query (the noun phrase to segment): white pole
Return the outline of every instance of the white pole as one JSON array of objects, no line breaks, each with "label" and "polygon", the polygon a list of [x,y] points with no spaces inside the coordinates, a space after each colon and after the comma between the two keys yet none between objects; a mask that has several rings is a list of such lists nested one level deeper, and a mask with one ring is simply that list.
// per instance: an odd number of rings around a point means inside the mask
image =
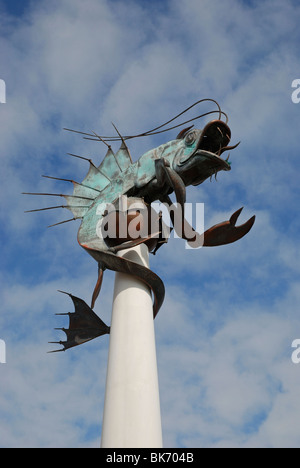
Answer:
[{"label": "white pole", "polygon": [[[101,448],[162,448],[162,436],[155,339],[152,300],[150,290],[141,280],[126,274],[116,273],[110,337],[105,399],[103,419]],[[149,267],[149,252],[146,245],[142,244],[132,249],[121,251],[118,255]]]}]

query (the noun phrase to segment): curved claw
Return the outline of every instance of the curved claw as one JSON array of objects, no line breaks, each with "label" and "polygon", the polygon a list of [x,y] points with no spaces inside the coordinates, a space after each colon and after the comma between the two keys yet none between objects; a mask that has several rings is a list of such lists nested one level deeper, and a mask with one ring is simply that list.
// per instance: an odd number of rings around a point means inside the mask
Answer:
[{"label": "curved claw", "polygon": [[229,221],[226,221],[216,225],[205,231],[204,236],[204,241],[203,246],[214,246],[223,245],[235,242],[245,236],[249,232],[253,225],[255,221],[255,216],[251,217],[248,221],[243,224],[239,226],[235,226],[238,218],[243,208],[243,207],[238,210],[231,216]]}]

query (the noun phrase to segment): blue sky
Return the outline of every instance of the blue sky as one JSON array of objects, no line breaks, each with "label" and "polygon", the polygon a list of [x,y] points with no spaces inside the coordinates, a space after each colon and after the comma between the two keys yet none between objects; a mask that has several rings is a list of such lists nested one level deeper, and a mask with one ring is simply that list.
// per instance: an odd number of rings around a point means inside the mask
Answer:
[{"label": "blue sky", "polygon": [[[132,1],[75,0],[19,2],[0,2],[0,78],[6,82],[6,104],[0,104],[1,209],[0,338],[6,342],[7,364],[0,364],[0,447],[98,447],[100,439],[108,345],[107,336],[65,353],[47,354],[50,342],[58,337],[53,329],[59,325],[54,313],[72,311],[69,298],[58,293],[60,288],[89,301],[96,280],[97,266],[75,242],[80,221],[48,229],[48,225],[71,216],[63,211],[24,214],[25,210],[47,206],[47,200],[22,196],[21,192],[40,191],[71,192],[71,186],[41,178],[42,173],[82,181],[88,168],[84,161],[66,156],[67,152],[85,155],[99,164],[105,153],[103,146],[62,130],[66,127],[105,134],[112,131],[112,120],[124,134],[145,131],[167,120],[201,98],[209,97],[217,100],[228,115],[234,143],[241,140],[240,146],[231,154],[232,172],[219,174],[218,180],[187,189],[187,201],[205,203],[205,228],[224,220],[243,205],[241,223],[256,213],[256,224],[248,236],[235,244],[212,249],[186,250],[184,241],[173,239],[152,259],[151,267],[166,282],[166,300],[155,321],[164,443],[165,447],[296,447],[300,446],[299,405],[300,368],[291,362],[292,340],[300,338],[299,217],[299,161],[300,105],[292,102],[292,80],[300,78],[299,35],[300,7],[298,2],[275,0],[248,2],[233,0],[175,0],[156,3]],[[109,324],[114,275],[108,271],[95,311]],[[131,142],[130,149],[135,161],[147,150],[177,136],[171,133]]]}]

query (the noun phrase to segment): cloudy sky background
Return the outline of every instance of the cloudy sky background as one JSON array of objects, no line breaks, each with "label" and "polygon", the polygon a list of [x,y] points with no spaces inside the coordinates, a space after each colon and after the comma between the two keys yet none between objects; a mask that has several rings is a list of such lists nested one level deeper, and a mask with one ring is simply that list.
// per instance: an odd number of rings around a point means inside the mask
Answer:
[{"label": "cloudy sky background", "polygon": [[[212,249],[186,250],[184,240],[172,240],[152,259],[151,268],[162,277],[166,286],[166,300],[155,322],[164,442],[165,447],[300,447],[300,367],[291,362],[291,342],[300,336],[299,180],[300,106],[292,102],[292,81],[300,77],[299,35],[300,5],[296,0],[239,1],[235,0],[106,1],[102,0],[49,0],[32,1],[0,0],[0,78],[6,81],[6,104],[0,104],[1,207],[0,336],[6,342],[7,364],[0,364],[0,447],[99,447],[100,438],[109,336],[103,337],[66,353],[46,354],[53,347],[47,343],[61,337],[53,328],[67,324],[53,313],[72,311],[73,307],[69,298],[56,292],[61,288],[89,301],[96,279],[97,265],[76,243],[79,221],[48,229],[47,225],[71,217],[69,212],[57,210],[39,213],[24,214],[25,210],[54,205],[57,201],[20,195],[31,191],[72,193],[70,185],[41,178],[43,174],[83,180],[88,168],[87,162],[67,156],[67,152],[82,154],[100,164],[106,147],[61,130],[65,127],[112,134],[112,120],[123,134],[144,131],[159,125],[201,98],[209,97],[217,100],[228,114],[233,143],[241,140],[240,146],[231,154],[232,172],[219,174],[218,179],[188,190],[188,201],[205,203],[205,228],[227,219],[237,209],[244,205],[240,223],[256,213],[256,223],[248,236],[235,244]],[[108,271],[95,310],[109,325],[114,275]],[[147,150],[176,137],[176,132],[132,142],[128,145],[135,161]],[[198,113],[212,108],[203,106]]]}]

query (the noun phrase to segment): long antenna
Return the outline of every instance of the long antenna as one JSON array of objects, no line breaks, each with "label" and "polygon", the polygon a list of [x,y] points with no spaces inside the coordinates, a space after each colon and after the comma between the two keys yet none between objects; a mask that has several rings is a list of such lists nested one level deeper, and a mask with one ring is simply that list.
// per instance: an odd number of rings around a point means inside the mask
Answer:
[{"label": "long antenna", "polygon": [[[109,136],[100,136],[96,134],[97,138],[95,138],[95,131],[93,134],[89,133],[66,128],[63,129],[65,130],[80,134],[85,135],[84,138],[89,140],[96,141],[99,139],[106,144],[107,141],[117,141],[119,140],[124,141],[124,140],[142,137],[153,135],[169,131],[201,118],[208,115],[215,113],[219,113],[219,120],[221,120],[222,114],[225,118],[228,124],[228,117],[226,113],[222,111],[220,106],[216,100],[208,98],[206,98],[195,102],[195,103],[188,107],[171,119],[164,123],[148,131],[135,135],[131,135],[121,136],[117,130],[119,137]],[[212,102],[217,105],[217,110],[211,111],[204,113],[186,121],[163,130],[160,130],[164,127],[177,119],[182,115],[190,110],[197,105],[204,102]]]},{"label": "long antenna", "polygon": [[102,142],[110,149],[111,149],[111,146],[100,136],[95,132],[93,130],[94,135]]}]

